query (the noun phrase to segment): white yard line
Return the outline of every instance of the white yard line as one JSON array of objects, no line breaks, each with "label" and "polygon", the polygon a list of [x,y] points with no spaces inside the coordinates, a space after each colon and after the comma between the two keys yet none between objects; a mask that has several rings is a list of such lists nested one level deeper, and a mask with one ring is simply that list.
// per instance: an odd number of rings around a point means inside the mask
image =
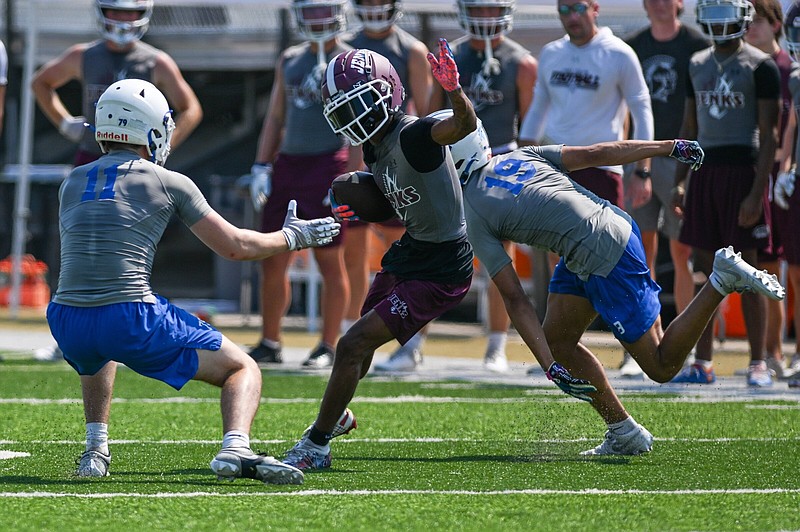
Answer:
[{"label": "white yard line", "polygon": [[524,489],[520,490],[490,490],[486,491],[468,490],[303,490],[287,492],[247,492],[227,493],[207,492],[203,491],[178,493],[174,492],[144,493],[75,493],[53,492],[0,492],[0,498],[68,498],[91,499],[133,498],[156,499],[213,497],[217,498],[246,497],[283,497],[338,496],[428,495],[473,496],[543,495],[578,495],[599,496],[632,495],[743,495],[794,494],[800,493],[800,489],[751,489],[742,489],[652,490],[609,490],[597,489],[575,490]]}]

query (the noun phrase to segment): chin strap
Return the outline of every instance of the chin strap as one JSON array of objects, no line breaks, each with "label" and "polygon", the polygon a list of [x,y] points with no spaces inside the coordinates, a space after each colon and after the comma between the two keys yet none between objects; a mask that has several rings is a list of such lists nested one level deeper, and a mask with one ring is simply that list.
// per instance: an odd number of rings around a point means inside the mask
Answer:
[{"label": "chin strap", "polygon": [[501,73],[501,68],[499,60],[493,57],[491,38],[484,38],[485,46],[485,59],[483,65],[483,76],[497,75]]},{"label": "chin strap", "polygon": [[315,69],[315,73],[321,81],[323,74],[327,65],[327,62],[325,48],[325,40],[317,40],[317,55],[318,63]]}]

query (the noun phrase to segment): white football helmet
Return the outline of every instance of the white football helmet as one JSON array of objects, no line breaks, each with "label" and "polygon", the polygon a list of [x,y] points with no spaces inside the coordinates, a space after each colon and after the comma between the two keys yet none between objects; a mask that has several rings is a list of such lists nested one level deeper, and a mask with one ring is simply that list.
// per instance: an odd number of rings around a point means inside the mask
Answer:
[{"label": "white football helmet", "polygon": [[[480,119],[477,119],[477,126],[475,130],[459,141],[449,146],[452,158],[462,183],[465,183],[471,172],[481,168],[489,163],[492,155],[488,137]],[[450,109],[444,109],[429,114],[428,117],[443,120],[453,116],[453,111]]]},{"label": "white football helmet", "polygon": [[108,87],[97,101],[95,119],[95,139],[106,154],[105,142],[114,142],[145,146],[152,162],[163,166],[170,152],[170,139],[175,126],[170,108],[163,94],[152,84],[146,81],[137,79],[125,79],[117,82]]},{"label": "white football helmet", "polygon": [[[141,39],[147,30],[153,10],[153,0],[96,0],[95,7],[99,28],[103,37],[119,45],[125,45]],[[104,12],[105,9],[110,9],[140,12],[140,17],[133,21],[119,21],[108,18]]]},{"label": "white football helmet", "polygon": [[[516,0],[456,0],[460,25],[472,38],[479,39],[493,38],[511,32]],[[472,8],[499,8],[497,15],[486,17],[471,11]]]},{"label": "white football helmet", "polygon": [[723,42],[742,37],[753,20],[755,10],[752,4],[746,0],[699,0],[696,6],[696,14],[697,22],[714,42]]},{"label": "white football helmet", "polygon": [[363,0],[353,0],[353,6],[355,13],[361,22],[364,28],[370,31],[379,32],[389,29],[402,15],[402,4],[401,0],[385,0],[381,5],[364,5]]},{"label": "white football helmet", "polygon": [[292,6],[300,34],[306,39],[318,41],[325,41],[346,30],[347,25],[346,14],[347,0],[294,0]]},{"label": "white football helmet", "polygon": [[788,8],[786,15],[784,25],[784,30],[786,42],[786,47],[792,57],[796,61],[800,61],[800,2],[796,1]]}]

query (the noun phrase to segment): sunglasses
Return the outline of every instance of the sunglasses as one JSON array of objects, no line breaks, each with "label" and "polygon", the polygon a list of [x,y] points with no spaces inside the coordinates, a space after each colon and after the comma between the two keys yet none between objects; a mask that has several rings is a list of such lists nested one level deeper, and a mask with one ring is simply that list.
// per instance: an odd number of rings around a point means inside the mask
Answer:
[{"label": "sunglasses", "polygon": [[571,6],[562,4],[558,6],[558,11],[559,15],[564,16],[569,16],[569,14],[573,12],[579,15],[585,15],[589,9],[590,5],[583,3],[577,3]]}]

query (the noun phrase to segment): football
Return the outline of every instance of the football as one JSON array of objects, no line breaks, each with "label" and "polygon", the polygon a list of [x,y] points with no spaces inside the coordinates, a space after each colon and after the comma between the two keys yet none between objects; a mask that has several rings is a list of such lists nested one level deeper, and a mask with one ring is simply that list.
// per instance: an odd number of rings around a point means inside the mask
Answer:
[{"label": "football", "polygon": [[367,222],[384,222],[396,216],[393,207],[376,184],[372,174],[368,172],[356,171],[340,175],[333,180],[331,187],[335,201],[340,205],[348,205],[361,220]]}]

